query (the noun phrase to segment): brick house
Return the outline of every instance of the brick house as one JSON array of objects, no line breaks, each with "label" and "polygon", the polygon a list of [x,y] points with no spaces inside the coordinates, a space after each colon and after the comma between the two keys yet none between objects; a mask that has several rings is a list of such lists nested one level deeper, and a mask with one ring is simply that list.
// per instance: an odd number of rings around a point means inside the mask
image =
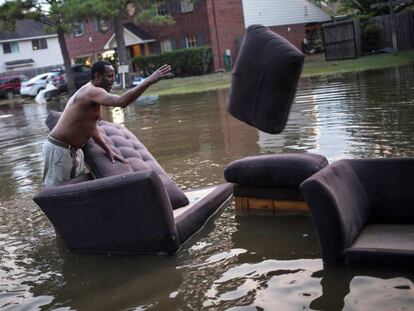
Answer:
[{"label": "brick house", "polygon": [[[330,19],[329,17],[318,8],[305,0],[198,0],[194,2],[186,0],[159,0],[158,5],[158,15],[170,14],[174,19],[176,24],[170,25],[133,24],[132,16],[136,13],[132,4],[128,8],[129,17],[125,20],[124,29],[124,38],[129,51],[129,56],[145,55],[178,49],[206,45],[211,46],[213,51],[213,70],[217,70],[225,67],[224,58],[225,54],[230,54],[233,60],[235,59],[246,27],[252,24],[264,24],[284,36],[300,49],[306,34],[305,28],[307,24]],[[116,49],[113,26],[103,21],[95,20],[90,20],[74,25],[72,33],[66,37],[70,56],[75,62],[84,60],[95,61],[106,51]]]}]

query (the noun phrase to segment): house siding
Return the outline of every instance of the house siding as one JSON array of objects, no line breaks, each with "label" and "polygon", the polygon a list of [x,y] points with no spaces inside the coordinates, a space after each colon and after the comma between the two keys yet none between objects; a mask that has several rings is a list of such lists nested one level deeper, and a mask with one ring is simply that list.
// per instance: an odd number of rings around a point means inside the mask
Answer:
[{"label": "house siding", "polygon": [[275,26],[299,24],[303,24],[315,22],[321,22],[330,20],[330,16],[323,12],[322,10],[306,0],[243,0],[243,5],[244,19],[246,27],[256,24],[261,24],[265,26]]},{"label": "house siding", "polygon": [[[31,39],[29,40],[20,39],[20,41],[14,40],[9,41],[17,41],[19,45],[19,52],[14,53],[10,53],[4,54],[2,44],[0,44],[0,73],[8,72],[13,71],[20,71],[24,69],[41,68],[46,67],[57,66],[61,66],[63,63],[63,59],[57,37],[51,37],[47,38],[46,37],[48,49],[33,50],[32,45]],[[7,62],[20,60],[23,59],[33,59],[34,63],[32,65],[24,67],[19,67],[11,69],[6,67],[5,63]]]},{"label": "house siding", "polygon": [[274,26],[269,27],[269,29],[288,40],[290,42],[296,47],[300,50],[302,51],[302,44],[303,40],[306,36],[305,28],[305,24],[296,24],[292,25]]}]

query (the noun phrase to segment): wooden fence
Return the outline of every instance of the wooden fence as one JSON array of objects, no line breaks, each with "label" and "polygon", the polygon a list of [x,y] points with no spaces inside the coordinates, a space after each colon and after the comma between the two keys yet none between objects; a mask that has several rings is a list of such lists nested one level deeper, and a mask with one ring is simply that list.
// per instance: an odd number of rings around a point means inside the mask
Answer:
[{"label": "wooden fence", "polygon": [[337,20],[323,24],[323,29],[325,44],[325,54],[326,60],[344,59],[349,58],[354,58],[358,56],[357,52],[357,48],[355,40],[355,35],[353,19],[349,19]]},{"label": "wooden fence", "polygon": [[[395,20],[397,39],[397,44],[398,50],[404,50],[414,48],[414,12],[403,12],[395,14]],[[380,48],[392,47],[391,19],[390,15],[371,17],[368,21],[378,26],[381,30],[379,45],[379,49]]]},{"label": "wooden fence", "polygon": [[[331,60],[358,57],[364,52],[369,52],[364,50],[365,45],[362,36],[363,32],[361,26],[362,22],[358,19],[349,19],[336,20],[323,24],[325,44],[325,54],[327,60]],[[397,46],[398,50],[414,49],[414,12],[407,11],[395,14],[396,29],[397,37]],[[391,17],[390,15],[371,17],[367,22],[377,25],[381,31],[377,49],[392,48]]]}]

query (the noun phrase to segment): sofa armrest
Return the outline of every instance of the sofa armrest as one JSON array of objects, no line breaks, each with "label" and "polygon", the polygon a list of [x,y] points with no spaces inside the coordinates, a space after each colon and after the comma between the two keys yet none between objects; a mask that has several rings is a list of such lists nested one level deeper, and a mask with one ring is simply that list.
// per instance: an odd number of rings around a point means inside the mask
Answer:
[{"label": "sofa armrest", "polygon": [[363,226],[368,222],[370,211],[368,199],[364,189],[353,169],[346,160],[340,160],[326,167],[303,182],[300,187],[303,196],[309,207],[314,222],[321,246],[324,263],[334,263],[343,261],[343,252],[345,248],[349,247],[356,237]]},{"label": "sofa armrest", "polygon": [[164,187],[158,175],[152,170],[130,173],[73,184],[47,188],[34,197],[34,201],[37,203],[53,224],[70,251],[79,251],[121,253],[172,252],[178,251],[180,245],[174,221],[171,205]]}]

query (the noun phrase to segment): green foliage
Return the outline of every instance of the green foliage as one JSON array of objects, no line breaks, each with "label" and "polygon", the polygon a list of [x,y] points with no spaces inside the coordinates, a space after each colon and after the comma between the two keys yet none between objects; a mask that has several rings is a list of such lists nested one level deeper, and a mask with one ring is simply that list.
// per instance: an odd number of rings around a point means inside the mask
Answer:
[{"label": "green foliage", "polygon": [[[371,6],[375,4],[382,3],[387,3],[389,0],[341,0],[341,11],[359,17],[363,17],[367,18],[373,16],[384,15],[389,14],[389,6],[387,5],[382,7],[378,7],[372,8]],[[398,12],[407,8],[414,8],[414,3],[412,2],[410,3],[408,2],[404,4],[397,4],[393,6],[394,11]]]},{"label": "green foliage", "polygon": [[207,73],[209,70],[212,58],[212,51],[211,47],[204,46],[206,47],[200,47],[176,50],[154,55],[134,57],[133,61],[136,66],[147,75],[148,75],[164,64],[169,64],[172,66],[174,75],[179,76],[198,75]]},{"label": "green foliage", "polygon": [[[93,17],[111,20],[115,17],[121,14],[122,16],[126,18],[128,5],[133,5],[135,8],[135,22],[139,23],[142,22],[149,22],[155,24],[160,24],[173,23],[174,21],[170,15],[157,15],[157,6],[152,0],[67,0],[64,2],[67,7],[68,14],[75,16],[81,17],[81,19],[89,18]],[[82,17],[77,13],[82,11]]]},{"label": "green foliage", "polygon": [[380,38],[381,32],[381,28],[378,26],[374,24],[369,23],[364,26],[363,31],[363,35],[364,41],[367,45],[367,46],[370,51],[378,49],[378,46]]}]

